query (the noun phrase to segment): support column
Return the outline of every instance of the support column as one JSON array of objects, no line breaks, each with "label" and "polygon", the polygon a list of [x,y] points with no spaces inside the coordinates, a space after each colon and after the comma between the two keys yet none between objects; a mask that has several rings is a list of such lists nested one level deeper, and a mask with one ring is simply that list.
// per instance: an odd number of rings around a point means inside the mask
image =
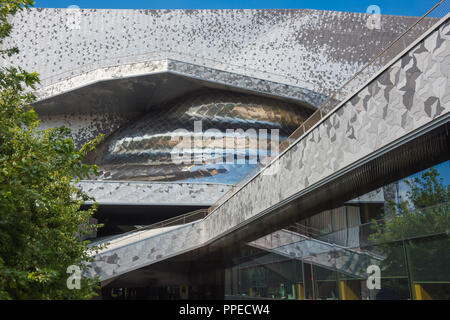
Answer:
[{"label": "support column", "polygon": [[304,300],[304,290],[303,285],[302,283],[298,283],[297,286],[297,300]]},{"label": "support column", "polygon": [[344,280],[340,280],[342,281],[339,281],[339,286],[342,300],[360,300],[360,297],[356,294],[355,293],[347,283],[348,282]]},{"label": "support column", "polygon": [[432,300],[432,298],[425,290],[421,284],[416,284],[418,283],[414,284],[415,299],[418,300]]}]

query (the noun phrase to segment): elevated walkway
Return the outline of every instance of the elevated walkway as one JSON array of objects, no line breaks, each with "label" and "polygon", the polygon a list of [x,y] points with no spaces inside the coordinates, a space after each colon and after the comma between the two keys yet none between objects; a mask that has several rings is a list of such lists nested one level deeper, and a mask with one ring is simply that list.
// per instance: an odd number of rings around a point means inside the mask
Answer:
[{"label": "elevated walkway", "polygon": [[[450,34],[449,14],[430,30],[397,56],[358,90],[344,100],[303,133],[274,160],[226,199],[203,219],[136,241],[96,255],[93,263],[94,271],[103,281],[125,273],[204,246],[225,247],[237,242],[248,242],[280,229],[297,220],[316,214],[334,202],[344,202],[379,187],[389,179],[395,180],[401,178],[400,173],[404,174],[447,159],[449,155],[450,88],[449,84]],[[357,254],[352,259],[347,252],[343,257],[342,266],[350,260],[357,261],[361,255]],[[320,248],[318,243],[308,247],[311,241],[304,241],[304,248]]]}]

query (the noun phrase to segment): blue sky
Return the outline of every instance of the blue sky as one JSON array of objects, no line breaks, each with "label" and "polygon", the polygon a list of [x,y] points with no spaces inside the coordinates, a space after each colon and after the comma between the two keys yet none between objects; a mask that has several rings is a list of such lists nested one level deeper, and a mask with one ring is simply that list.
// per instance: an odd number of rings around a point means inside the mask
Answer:
[{"label": "blue sky", "polygon": [[[230,9],[253,8],[299,8],[359,12],[366,12],[366,8],[371,5],[379,5],[382,14],[399,15],[420,16],[427,12],[434,4],[438,2],[437,0],[338,0],[249,0],[211,0],[207,1],[203,0],[178,1],[172,0],[159,1],[155,0],[130,0],[126,1],[120,0],[36,0],[36,7],[63,8],[73,5],[77,5],[81,8],[152,9]],[[444,16],[442,10],[433,16]]]},{"label": "blue sky", "polygon": [[[449,184],[450,186],[450,161],[445,161],[433,167],[438,170],[439,174],[439,177],[443,179],[443,184],[448,186]],[[409,188],[404,181],[405,179],[404,179],[399,182],[399,193],[403,200],[407,200],[407,198],[406,194],[409,189]],[[422,173],[423,173],[427,170],[424,170],[405,178],[409,180],[411,180],[417,177],[421,178]]]}]

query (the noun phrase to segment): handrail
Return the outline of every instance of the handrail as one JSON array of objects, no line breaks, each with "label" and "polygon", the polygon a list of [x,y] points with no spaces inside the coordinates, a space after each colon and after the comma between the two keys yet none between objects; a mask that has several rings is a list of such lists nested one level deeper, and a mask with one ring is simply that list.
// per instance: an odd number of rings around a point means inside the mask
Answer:
[{"label": "handrail", "polygon": [[[405,39],[414,28],[424,21],[427,16],[438,8],[443,4],[447,9],[450,0],[440,0],[436,4],[392,42],[343,85],[331,95],[329,99],[305,121],[287,138],[280,144],[278,155],[272,161],[270,156],[258,163],[254,169],[252,170],[226,193],[215,202],[209,209],[209,213],[212,212],[230,199],[236,194],[248,183],[271,165],[271,163],[278,159],[283,152],[299,141],[304,135],[308,134],[310,129],[318,123],[340,104],[347,99],[340,100],[335,98],[339,93],[343,93],[348,87],[358,87],[357,85],[368,80],[387,64],[381,64],[376,70],[365,75],[364,79],[359,79],[358,76],[363,75],[363,71],[368,70],[370,66],[375,66],[376,62],[384,57],[392,59],[396,57],[430,29],[425,26],[419,31],[419,35],[410,39]],[[402,40],[402,45],[398,47],[394,46]],[[390,49],[395,49],[394,52],[389,52]],[[353,81],[359,82],[353,85]],[[265,160],[269,157],[269,161]]]},{"label": "handrail", "polygon": [[[351,245],[347,246],[340,244],[336,244],[334,235],[344,231],[356,228],[360,229],[368,229],[368,230],[374,226],[390,221],[391,217],[386,217],[378,219],[374,219],[368,222],[357,225],[352,227],[348,227],[331,231],[327,233],[321,233],[320,229],[309,226],[303,225],[298,223],[288,226],[283,229],[301,234],[303,236],[312,239],[314,239],[337,245],[344,248],[351,249],[352,247]],[[447,208],[450,208],[450,201],[445,202],[405,212],[398,213],[396,217],[400,218],[417,215],[432,210],[441,209],[447,212]],[[406,240],[404,233],[396,235],[400,238],[398,239]],[[427,233],[421,235],[427,235]]]},{"label": "handrail", "polygon": [[[283,74],[278,74],[273,72],[252,68],[214,59],[192,54],[175,51],[163,50],[159,50],[140,54],[132,54],[97,60],[93,63],[86,64],[82,66],[71,69],[42,79],[41,83],[43,87],[54,85],[56,83],[65,81],[80,75],[84,72],[88,72],[103,68],[107,68],[126,65],[128,63],[122,62],[114,62],[133,57],[133,63],[142,63],[165,60],[170,60],[187,63],[193,63],[188,61],[184,61],[183,58],[187,57],[195,60],[199,59],[213,63],[214,63],[214,67],[210,66],[201,66],[208,68],[218,68],[217,64],[221,64],[231,69],[236,68],[267,75],[268,77],[267,81],[275,81],[269,78],[276,76],[280,79],[289,79],[302,88],[313,91],[311,85],[301,80],[291,76]],[[144,58],[146,60],[137,61],[140,57]],[[284,83],[292,86],[294,85],[287,82]],[[226,72],[231,72],[228,70],[220,70]],[[146,59],[145,57],[151,57]],[[64,77],[60,76],[68,75]],[[171,55],[176,57],[171,57]]]},{"label": "handrail", "polygon": [[184,224],[200,220],[204,218],[208,213],[207,209],[199,209],[194,211],[181,215],[164,220],[153,224],[137,228],[133,230],[110,237],[89,243],[89,246],[93,246],[102,243],[110,241],[117,240],[123,241],[135,235],[139,232],[151,230],[161,228],[173,226],[184,225]]}]

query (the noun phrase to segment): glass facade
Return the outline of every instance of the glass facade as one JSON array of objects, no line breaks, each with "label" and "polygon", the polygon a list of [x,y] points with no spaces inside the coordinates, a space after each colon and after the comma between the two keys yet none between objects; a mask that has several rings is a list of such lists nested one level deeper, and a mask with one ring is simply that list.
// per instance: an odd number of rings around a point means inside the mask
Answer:
[{"label": "glass facade", "polygon": [[374,300],[379,299],[450,299],[450,243],[449,235],[450,225],[449,204],[450,160],[437,165],[347,202],[340,207],[325,211],[247,244],[241,255],[233,260],[233,264],[225,273],[225,296],[229,298],[308,299]]}]

